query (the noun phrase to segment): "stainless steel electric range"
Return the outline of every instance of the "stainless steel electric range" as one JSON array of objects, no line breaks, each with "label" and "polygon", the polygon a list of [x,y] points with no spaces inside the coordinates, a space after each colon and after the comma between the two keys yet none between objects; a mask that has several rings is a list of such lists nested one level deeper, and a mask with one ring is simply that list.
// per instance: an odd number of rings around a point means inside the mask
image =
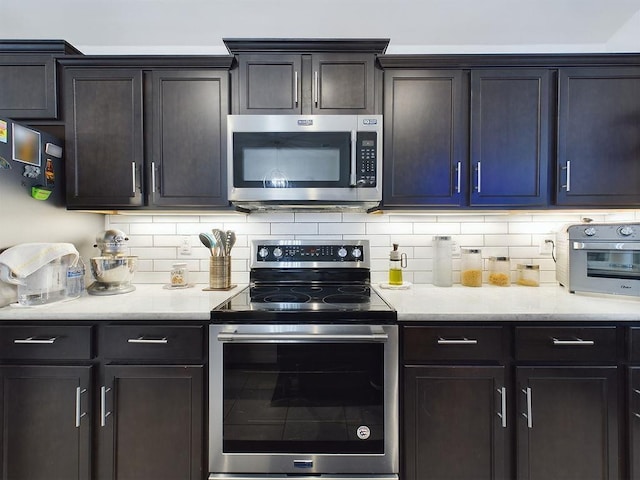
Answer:
[{"label": "stainless steel electric range", "polygon": [[398,334],[396,313],[370,286],[370,251],[368,241],[317,241],[252,241],[250,286],[211,312],[210,338],[209,437],[209,479],[251,479],[290,480],[292,475],[301,475],[308,479],[354,479],[397,480],[399,467],[398,448]]}]

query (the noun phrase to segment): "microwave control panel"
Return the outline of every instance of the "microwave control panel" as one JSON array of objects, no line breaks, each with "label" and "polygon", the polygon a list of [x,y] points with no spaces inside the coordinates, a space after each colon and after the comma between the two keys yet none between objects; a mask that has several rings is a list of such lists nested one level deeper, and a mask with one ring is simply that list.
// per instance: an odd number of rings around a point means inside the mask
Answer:
[{"label": "microwave control panel", "polygon": [[355,180],[354,185],[357,187],[376,187],[377,181],[377,133],[370,131],[358,131],[356,139],[356,161]]}]

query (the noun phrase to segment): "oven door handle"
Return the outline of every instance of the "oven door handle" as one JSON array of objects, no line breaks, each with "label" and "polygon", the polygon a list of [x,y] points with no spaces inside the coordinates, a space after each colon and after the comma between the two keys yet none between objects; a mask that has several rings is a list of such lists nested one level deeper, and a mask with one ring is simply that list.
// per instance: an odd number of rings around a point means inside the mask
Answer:
[{"label": "oven door handle", "polygon": [[585,242],[579,242],[573,241],[573,250],[614,250],[627,251],[640,250],[640,244],[637,242],[609,242],[605,243]]},{"label": "oven door handle", "polygon": [[318,334],[296,333],[240,333],[236,332],[221,332],[217,334],[218,341],[227,342],[275,343],[290,342],[343,342],[347,343],[352,342],[384,342],[388,340],[388,335],[385,333],[355,334]]}]

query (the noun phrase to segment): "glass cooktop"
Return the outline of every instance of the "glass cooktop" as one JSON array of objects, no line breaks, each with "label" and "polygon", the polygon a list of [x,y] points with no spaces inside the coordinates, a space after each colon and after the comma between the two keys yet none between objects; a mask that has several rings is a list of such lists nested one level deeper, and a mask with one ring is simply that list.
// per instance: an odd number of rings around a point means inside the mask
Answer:
[{"label": "glass cooktop", "polygon": [[396,312],[367,284],[319,285],[302,284],[294,285],[262,285],[252,286],[246,288],[211,312],[211,319],[216,322],[253,322],[268,321],[306,323],[337,321],[368,323],[393,322],[397,319]]}]

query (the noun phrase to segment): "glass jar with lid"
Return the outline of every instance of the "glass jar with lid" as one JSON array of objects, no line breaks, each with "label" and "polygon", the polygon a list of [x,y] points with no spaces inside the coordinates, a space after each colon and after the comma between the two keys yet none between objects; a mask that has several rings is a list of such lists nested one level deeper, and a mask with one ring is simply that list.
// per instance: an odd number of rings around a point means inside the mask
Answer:
[{"label": "glass jar with lid", "polygon": [[540,283],[539,265],[531,264],[517,264],[517,274],[518,276],[517,281],[517,285],[528,286],[538,287]]},{"label": "glass jar with lid", "polygon": [[448,287],[452,286],[452,253],[453,243],[450,236],[433,236],[433,285],[443,287]]},{"label": "glass jar with lid", "polygon": [[186,263],[175,263],[172,265],[172,269],[170,273],[170,287],[186,287],[188,284],[188,277],[189,273]]},{"label": "glass jar with lid", "polygon": [[510,261],[509,257],[501,256],[496,257],[490,257],[488,267],[489,271],[488,280],[488,284],[499,286],[510,286],[511,282],[510,269]]},{"label": "glass jar with lid", "polygon": [[482,287],[482,258],[480,249],[468,248],[470,249],[461,249],[461,284],[465,286],[474,287]]}]

